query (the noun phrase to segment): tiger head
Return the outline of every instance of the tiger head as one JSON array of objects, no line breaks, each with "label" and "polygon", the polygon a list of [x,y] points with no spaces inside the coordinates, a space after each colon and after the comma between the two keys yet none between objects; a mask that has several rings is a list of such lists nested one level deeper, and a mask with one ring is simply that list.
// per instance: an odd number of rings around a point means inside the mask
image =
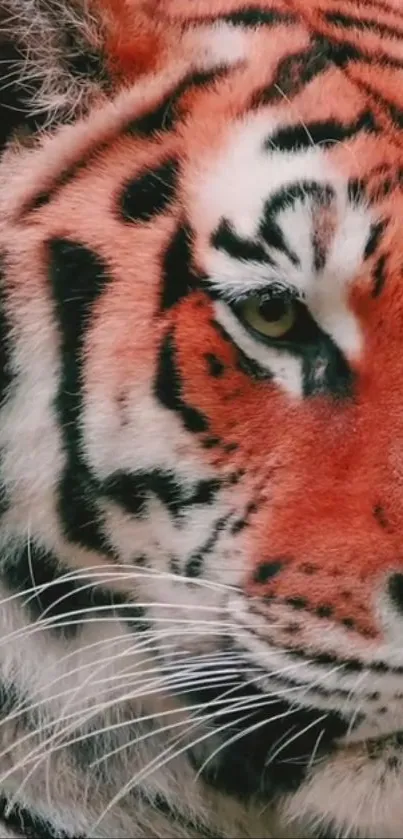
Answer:
[{"label": "tiger head", "polygon": [[[299,815],[366,836],[398,836],[403,815],[399,787],[403,774],[403,455],[403,242],[402,235],[403,17],[398,1],[263,0],[253,9],[240,0],[166,0],[152,8],[159,22],[147,31],[127,2],[119,34],[118,4],[96,3],[103,27],[85,34],[94,51],[106,27],[105,55],[66,79],[37,72],[38,90],[24,94],[25,122],[7,135],[1,179],[2,418],[0,422],[3,578],[8,586],[32,566],[34,578],[44,579],[44,568],[73,570],[138,607],[137,620],[154,631],[161,668],[180,659],[195,668],[191,689],[171,687],[183,702],[227,703],[217,724],[229,727],[205,778],[267,801],[280,794],[288,817]],[[199,768],[210,748],[208,740],[193,751]]]}]

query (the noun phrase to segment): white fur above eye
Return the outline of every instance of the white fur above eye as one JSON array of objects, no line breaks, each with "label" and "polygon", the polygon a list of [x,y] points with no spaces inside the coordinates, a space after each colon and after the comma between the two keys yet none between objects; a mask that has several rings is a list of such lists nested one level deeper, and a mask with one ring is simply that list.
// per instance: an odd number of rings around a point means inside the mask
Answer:
[{"label": "white fur above eye", "polygon": [[[346,181],[330,162],[325,150],[313,146],[307,150],[283,153],[270,146],[270,136],[274,136],[278,126],[270,115],[260,114],[241,120],[223,144],[213,162],[203,161],[198,177],[193,176],[189,197],[191,219],[200,233],[203,267],[214,290],[229,299],[255,292],[274,283],[289,286],[301,296],[318,324],[335,342],[350,361],[357,360],[362,350],[362,337],[359,324],[349,305],[348,298],[350,288],[360,268],[372,221],[372,214],[364,204],[350,203]],[[331,224],[324,265],[319,269],[315,268],[313,242],[322,221],[320,212],[307,193],[302,199],[286,203],[276,216],[276,221],[292,253],[298,257],[298,263],[287,253],[265,242],[260,229],[266,204],[278,191],[311,182],[334,193]],[[261,247],[273,264],[235,256],[212,244],[211,237],[224,219],[235,235]],[[297,394],[301,388],[297,381],[297,363],[269,350],[265,356],[253,342],[253,357],[261,359],[264,368],[273,362],[273,373],[290,393]],[[234,328],[234,320],[220,308],[220,315]],[[252,347],[250,339],[238,328],[242,341]]]}]

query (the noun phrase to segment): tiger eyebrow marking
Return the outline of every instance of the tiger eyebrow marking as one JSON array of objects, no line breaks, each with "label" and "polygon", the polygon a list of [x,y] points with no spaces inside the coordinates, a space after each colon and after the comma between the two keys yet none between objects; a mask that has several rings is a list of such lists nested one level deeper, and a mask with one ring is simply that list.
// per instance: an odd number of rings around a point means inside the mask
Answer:
[{"label": "tiger eyebrow marking", "polygon": [[269,255],[261,244],[251,239],[240,236],[235,230],[232,224],[227,219],[222,218],[218,226],[211,236],[211,243],[213,247],[226,253],[235,259],[246,261],[251,261],[258,262],[274,266],[276,263]]},{"label": "tiger eyebrow marking", "polygon": [[275,134],[269,135],[264,144],[266,150],[274,148],[279,152],[290,152],[295,154],[320,144],[321,148],[328,148],[339,142],[345,141],[354,137],[361,132],[369,134],[378,133],[378,128],[372,112],[363,110],[354,122],[348,123],[343,123],[337,120],[319,120],[303,125],[299,123],[285,127],[280,127]]}]

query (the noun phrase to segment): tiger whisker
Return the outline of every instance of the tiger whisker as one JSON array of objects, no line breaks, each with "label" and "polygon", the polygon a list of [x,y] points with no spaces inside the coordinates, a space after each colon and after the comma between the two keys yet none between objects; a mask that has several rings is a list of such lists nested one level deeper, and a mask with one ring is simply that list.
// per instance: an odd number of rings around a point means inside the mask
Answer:
[{"label": "tiger whisker", "polygon": [[[269,700],[267,697],[263,698],[252,695],[237,699],[230,708],[221,708],[209,714],[204,713],[199,715],[191,714],[189,718],[168,726],[146,734],[143,739],[150,738],[180,725],[192,723],[186,733],[196,728],[201,724],[205,725],[210,722],[217,719],[221,716],[226,716],[236,710],[248,710],[255,711],[260,708],[273,704],[274,700]],[[96,766],[128,748],[135,743],[139,742],[138,737],[106,753],[89,765]],[[205,708],[209,705],[204,703],[194,708]],[[213,730],[209,733],[213,734],[217,732]],[[234,725],[234,721],[231,721],[230,725]]]},{"label": "tiger whisker", "polygon": [[[1,720],[0,725],[8,723],[19,716],[28,713],[41,705],[62,697],[68,693],[78,690],[74,686],[52,696],[47,695],[46,699],[43,699],[29,705],[26,704],[18,707]],[[47,684],[47,688],[75,673],[81,672],[85,668],[91,668],[88,681],[89,679],[93,684],[93,662],[87,662],[86,664],[62,674],[58,678]],[[156,666],[147,670],[136,669],[133,673],[133,678],[138,682],[140,677],[144,674],[149,674],[153,672],[161,674],[161,666]],[[132,646],[118,654],[103,659],[99,665],[99,670],[112,659],[116,663],[117,657],[125,657],[128,652],[133,652]],[[96,682],[99,688],[102,684],[113,682],[116,684],[116,679],[121,679],[125,677],[125,672],[108,677],[104,679],[100,679]],[[192,658],[190,662],[207,660],[210,665],[211,659],[211,653],[206,653]],[[171,670],[177,673],[178,669],[178,661],[169,665],[164,665],[164,671]],[[155,653],[145,660],[154,662],[160,658],[164,658],[165,653],[161,653],[158,657]],[[226,664],[229,658],[227,654],[222,654],[220,657],[216,656],[213,661],[220,662],[224,658]],[[127,670],[134,666],[132,661],[124,670]],[[237,657],[232,656],[230,660],[238,661]],[[189,667],[189,659],[186,659],[186,666]],[[82,689],[84,683],[80,683],[79,689]],[[240,674],[239,665],[236,672]],[[135,647],[135,652],[138,653],[139,649]],[[141,663],[143,667],[145,662],[142,659]],[[173,645],[165,645],[168,649]],[[142,651],[147,648],[141,648]]]},{"label": "tiger whisker", "polygon": [[[169,762],[195,746],[203,742],[214,734],[219,734],[228,728],[237,724],[240,720],[235,721],[233,720],[222,725],[218,731],[208,731],[190,743],[187,743],[178,750],[173,752],[172,750],[176,744],[169,746],[156,758],[151,761],[127,783],[123,786],[119,792],[113,797],[92,826],[93,831],[97,828],[103,819],[114,806],[139,783],[144,781],[152,772],[157,771]],[[179,741],[183,739],[183,735],[181,735]],[[267,721],[262,721],[262,725]],[[161,757],[163,760],[158,762]]]},{"label": "tiger whisker", "polygon": [[[12,800],[16,800],[18,796],[23,790],[29,779],[36,770],[42,761],[49,759],[52,753],[80,741],[87,740],[92,736],[98,736],[99,730],[95,732],[88,732],[78,736],[69,741],[64,741],[56,745],[52,745],[44,754],[40,754],[33,766],[21,783]],[[50,743],[54,742],[55,734],[44,743],[41,743],[36,747],[18,763],[1,776],[0,781],[2,783],[11,775],[28,764],[35,759],[37,751]],[[109,732],[113,729],[108,725],[105,730]],[[122,727],[123,723],[118,723],[115,727]],[[207,707],[208,703],[203,703],[201,707]],[[136,743],[142,738],[136,737]],[[65,729],[61,734],[65,734],[68,729]],[[158,735],[158,729],[153,733]],[[151,718],[155,718],[155,715],[150,715]],[[218,713],[215,711],[212,717]],[[133,724],[133,720],[127,722]],[[85,722],[89,721],[88,717]],[[158,713],[158,717],[162,716]],[[145,737],[152,733],[148,733]]]},{"label": "tiger whisker", "polygon": [[[134,568],[129,569],[125,566],[110,566],[111,570],[107,571],[104,564],[98,564],[93,566],[89,566],[85,570],[79,569],[70,570],[62,574],[53,580],[35,585],[14,593],[0,600],[0,607],[28,595],[35,597],[36,593],[45,591],[64,582],[74,582],[81,579],[87,582],[89,589],[94,585],[100,585],[104,582],[112,582],[116,580],[135,580],[149,578],[175,582],[182,582],[188,586],[189,578],[185,576],[156,569]],[[201,588],[232,592],[237,591],[237,587],[202,578],[192,578],[192,585]]]},{"label": "tiger whisker", "polygon": [[[42,742],[37,746],[23,759],[22,764],[25,765],[29,760],[33,759],[36,753],[48,745],[53,743],[57,736],[64,736],[71,728],[71,724],[66,728],[53,734],[44,742]],[[85,717],[80,719],[80,725],[87,722],[95,716],[101,710],[107,709],[114,702],[110,700],[109,702],[101,704],[91,708],[90,713]],[[239,687],[239,681],[235,681],[237,682],[214,700],[216,706],[220,701],[227,705],[228,701],[228,695]],[[190,681],[187,686],[194,690],[193,685],[202,683],[204,688],[208,684],[208,680],[199,678]],[[139,695],[138,691],[135,693],[131,693],[120,698],[121,701],[125,701]],[[265,704],[271,704],[277,700],[264,697],[261,701]],[[38,733],[39,732],[32,732],[28,735],[20,739],[21,742]],[[219,713],[228,713],[228,707],[223,710],[214,711],[213,716]],[[151,692],[147,690],[147,696],[161,692],[161,688]],[[37,760],[46,759],[49,755],[50,749],[43,755]],[[234,699],[235,703],[244,702],[244,697]],[[79,739],[87,739],[90,733],[80,735]],[[64,744],[51,748],[55,749],[64,747],[67,744],[63,743]],[[78,723],[74,721],[73,726],[77,729]],[[13,767],[8,774],[12,773],[17,767]],[[201,707],[206,707],[206,703],[202,703]],[[140,695],[144,695],[144,686],[142,692]],[[291,688],[290,691],[291,693],[296,688]],[[137,720],[138,723],[144,717]],[[111,730],[111,726],[108,726],[108,730]],[[115,727],[118,727],[122,724],[120,723]],[[51,728],[51,724],[46,726]],[[182,692],[184,686],[182,684]]]},{"label": "tiger whisker", "polygon": [[328,718],[329,714],[326,712],[316,719],[312,721],[304,728],[299,730],[293,735],[280,745],[277,749],[270,753],[266,765],[273,763],[276,757],[283,751],[293,742],[304,734],[316,725]]},{"label": "tiger whisker", "polygon": [[[0,645],[21,639],[25,640],[30,637],[54,626],[58,628],[94,624],[105,623],[116,623],[117,617],[116,616],[103,615],[102,612],[110,612],[110,607],[104,607],[94,608],[95,617],[89,616],[89,609],[80,609],[73,611],[50,617],[43,621],[37,621],[31,625],[14,631],[2,637],[0,641]],[[217,634],[218,630],[229,629],[233,629],[236,625],[231,621],[222,621],[196,620],[188,618],[167,618],[157,616],[153,618],[153,623],[158,623],[163,625],[172,624],[184,626],[189,625],[203,627],[203,631],[215,629],[213,634]],[[144,624],[144,617],[135,617],[130,615],[130,623],[135,624]],[[70,617],[72,614],[76,616],[75,621]],[[129,610],[134,607],[126,606]],[[77,617],[82,614],[82,619]]]},{"label": "tiger whisker", "polygon": [[291,708],[287,708],[287,710],[268,719],[262,721],[258,721],[255,726],[245,732],[246,731],[237,732],[228,740],[227,740],[214,750],[206,759],[199,769],[197,775],[198,776],[203,772],[209,762],[215,758],[223,749],[240,739],[248,733],[252,733],[256,729],[261,727],[264,725],[286,718],[291,715],[300,711],[300,707],[297,707]]},{"label": "tiger whisker", "polygon": [[[120,695],[119,700],[121,702],[129,701],[142,696],[146,694],[148,696],[161,692],[161,687],[150,692],[149,685],[149,681],[146,681],[139,687],[137,683],[137,689],[126,694]],[[90,707],[86,716],[82,717],[78,724],[75,720],[73,724],[77,727],[77,725],[86,722],[101,711],[107,710],[110,706],[116,704],[116,697],[111,697],[108,701],[100,703]],[[43,732],[46,728],[52,728],[55,724],[54,720],[47,723],[40,728],[30,732],[22,737],[18,742],[20,744],[38,734]],[[197,674],[197,678],[191,679],[188,683],[189,685],[202,683],[204,686],[209,684],[209,679],[204,674]],[[81,710],[61,718],[65,721],[67,719],[77,717],[83,711]],[[52,734],[53,736],[43,743],[38,748],[47,745],[54,737],[63,732],[56,732],[56,735]],[[163,680],[160,676],[157,684],[162,684]],[[156,679],[152,679],[151,684],[155,684]],[[4,753],[0,753],[0,757],[8,751],[6,749]],[[72,727],[70,726],[64,731],[67,731]],[[216,679],[213,675],[212,679]],[[183,682],[179,683],[183,686]]]}]

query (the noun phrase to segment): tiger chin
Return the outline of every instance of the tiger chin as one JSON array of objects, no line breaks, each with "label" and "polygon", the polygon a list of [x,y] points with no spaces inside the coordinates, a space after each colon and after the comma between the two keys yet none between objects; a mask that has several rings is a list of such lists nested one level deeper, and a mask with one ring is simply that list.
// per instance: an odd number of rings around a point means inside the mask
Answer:
[{"label": "tiger chin", "polygon": [[12,839],[307,837],[400,837],[403,821],[403,10],[398,0],[15,0],[0,1],[0,835]]}]

